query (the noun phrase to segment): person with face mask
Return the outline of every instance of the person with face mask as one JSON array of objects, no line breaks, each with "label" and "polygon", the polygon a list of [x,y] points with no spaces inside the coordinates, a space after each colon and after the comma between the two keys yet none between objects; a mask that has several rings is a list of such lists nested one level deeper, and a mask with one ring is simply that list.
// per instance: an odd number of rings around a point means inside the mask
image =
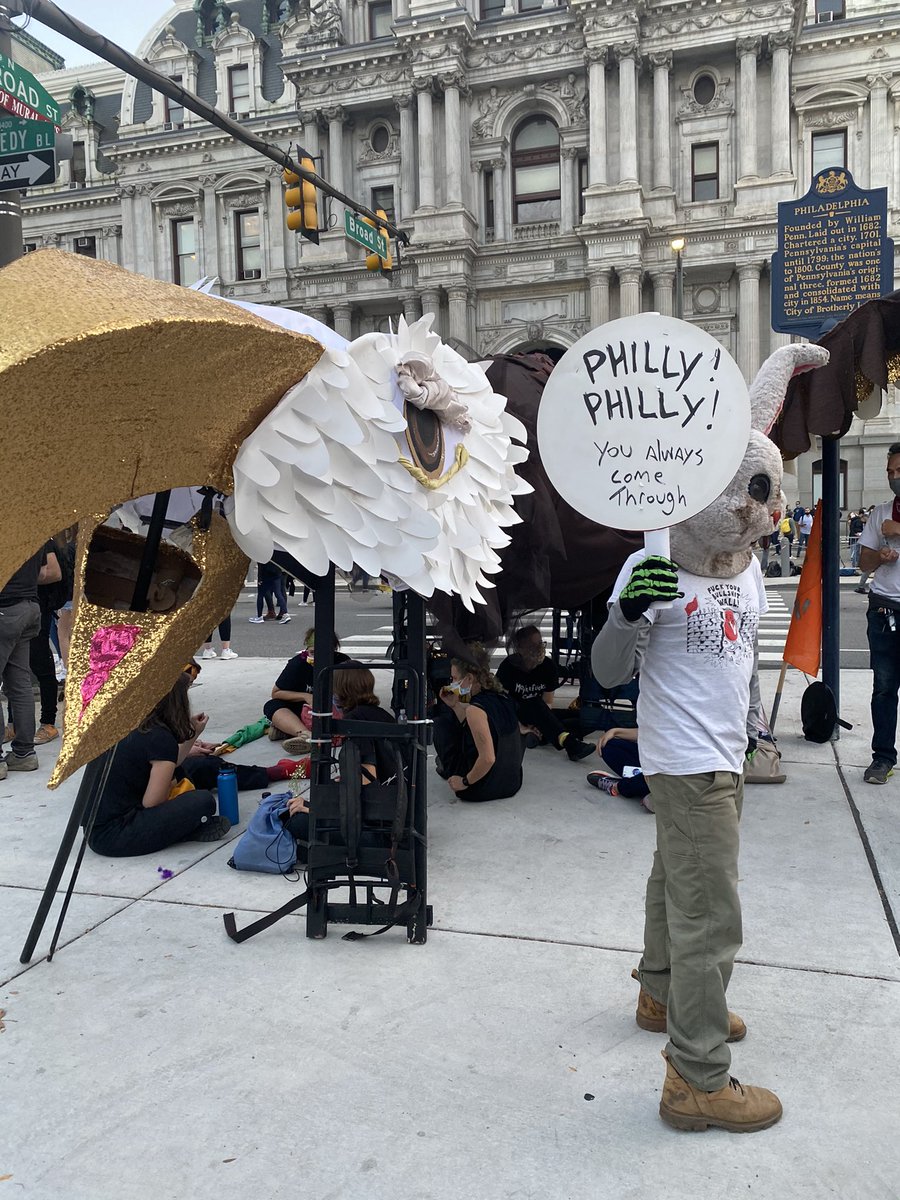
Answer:
[{"label": "person with face mask", "polygon": [[887,450],[887,479],[894,498],[873,508],[859,539],[859,566],[866,575],[870,575],[867,627],[873,683],[871,710],[873,727],[872,748],[873,760],[864,773],[865,782],[884,785],[892,774],[897,761],[896,738],[898,695],[900,688],[900,442],[895,442]]},{"label": "person with face mask", "polygon": [[593,744],[579,739],[574,731],[566,730],[552,706],[555,692],[558,686],[558,672],[556,664],[546,654],[545,645],[539,629],[533,625],[517,629],[509,643],[510,655],[499,665],[497,679],[507,692],[515,705],[519,722],[526,732],[526,748],[547,744],[558,750],[565,749],[569,759],[578,761],[593,753],[595,748]]},{"label": "person with face mask", "polygon": [[432,712],[434,744],[438,759],[437,770],[460,800],[485,801],[510,797],[520,790],[523,778],[522,763],[524,748],[514,704],[489,669],[489,656],[481,643],[470,643],[466,649],[466,659],[456,658],[451,661],[451,684],[442,690]]}]

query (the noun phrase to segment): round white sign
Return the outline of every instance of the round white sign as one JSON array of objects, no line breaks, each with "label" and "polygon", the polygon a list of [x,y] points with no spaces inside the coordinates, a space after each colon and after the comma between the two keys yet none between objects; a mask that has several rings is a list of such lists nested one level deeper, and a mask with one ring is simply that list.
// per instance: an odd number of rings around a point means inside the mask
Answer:
[{"label": "round white sign", "polygon": [[641,531],[666,528],[701,512],[725,490],[743,459],[750,431],[750,404],[747,386],[736,363],[718,341],[700,329],[676,318],[647,313],[601,325],[574,344],[558,362],[544,389],[538,414],[537,435],[542,464],[553,486],[574,509],[601,525],[624,530]]}]

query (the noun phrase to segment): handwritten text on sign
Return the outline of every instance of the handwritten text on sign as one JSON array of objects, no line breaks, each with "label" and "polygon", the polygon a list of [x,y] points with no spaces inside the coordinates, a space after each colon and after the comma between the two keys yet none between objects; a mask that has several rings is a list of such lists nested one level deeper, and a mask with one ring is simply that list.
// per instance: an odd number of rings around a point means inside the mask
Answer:
[{"label": "handwritten text on sign", "polygon": [[714,338],[689,324],[654,314],[644,314],[599,327],[571,348],[556,367],[544,391],[538,421],[538,437],[543,464],[555,487],[573,507],[598,522],[615,528],[641,530],[666,527],[701,511],[724,490],[741,461],[749,432],[749,399],[743,377],[728,353]]}]

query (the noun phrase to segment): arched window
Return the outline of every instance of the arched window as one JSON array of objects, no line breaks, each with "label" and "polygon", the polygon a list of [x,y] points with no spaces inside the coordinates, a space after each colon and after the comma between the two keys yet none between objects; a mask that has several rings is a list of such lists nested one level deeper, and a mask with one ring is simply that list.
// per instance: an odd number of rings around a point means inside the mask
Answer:
[{"label": "arched window", "polygon": [[561,214],[560,193],[560,156],[559,133],[553,121],[545,116],[530,117],[518,126],[513,137],[511,161],[513,181],[513,219],[516,224],[532,222],[559,220]]}]

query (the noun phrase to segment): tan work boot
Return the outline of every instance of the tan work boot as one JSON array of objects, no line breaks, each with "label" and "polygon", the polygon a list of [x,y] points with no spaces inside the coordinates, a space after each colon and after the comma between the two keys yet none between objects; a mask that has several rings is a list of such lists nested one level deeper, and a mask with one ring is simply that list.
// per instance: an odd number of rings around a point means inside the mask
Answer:
[{"label": "tan work boot", "polygon": [[[665,1033],[667,1029],[667,1007],[658,1002],[641,986],[636,1012],[636,1022],[641,1029],[658,1033]],[[745,1023],[738,1015],[729,1011],[729,1035],[726,1039],[727,1042],[738,1042],[746,1036],[747,1030]],[[636,969],[631,972],[633,978],[640,983],[640,976]]]},{"label": "tan work boot", "polygon": [[37,731],[34,738],[34,743],[37,745],[45,744],[59,738],[59,730],[53,725],[42,724]]},{"label": "tan work boot", "polygon": [[751,1132],[768,1128],[781,1118],[783,1110],[778,1097],[768,1089],[743,1085],[732,1076],[725,1087],[713,1092],[705,1092],[696,1088],[679,1074],[663,1051],[663,1056],[666,1060],[666,1075],[659,1110],[660,1119],[675,1129],[686,1131],[704,1131],[710,1126],[724,1129],[731,1132]]}]

